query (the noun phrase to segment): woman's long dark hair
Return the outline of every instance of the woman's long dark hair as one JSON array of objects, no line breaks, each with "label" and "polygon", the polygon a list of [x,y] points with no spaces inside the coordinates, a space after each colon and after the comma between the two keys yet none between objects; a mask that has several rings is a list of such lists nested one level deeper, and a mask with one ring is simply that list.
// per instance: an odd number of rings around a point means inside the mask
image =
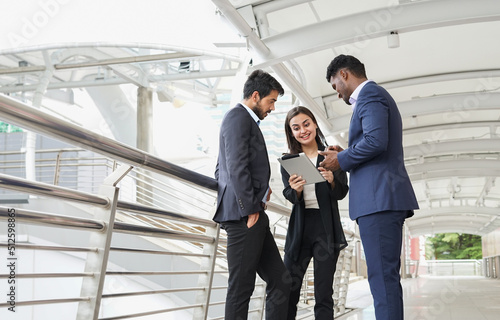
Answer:
[{"label": "woman's long dark hair", "polygon": [[284,127],[285,127],[285,131],[286,135],[289,152],[292,154],[297,154],[302,152],[302,146],[295,138],[291,129],[290,124],[291,119],[296,116],[300,114],[304,114],[310,117],[317,127],[316,133],[316,137],[315,139],[319,147],[320,146],[326,147],[328,145],[324,136],[320,129],[316,119],[312,112],[307,108],[303,106],[298,106],[289,110],[287,114]]}]

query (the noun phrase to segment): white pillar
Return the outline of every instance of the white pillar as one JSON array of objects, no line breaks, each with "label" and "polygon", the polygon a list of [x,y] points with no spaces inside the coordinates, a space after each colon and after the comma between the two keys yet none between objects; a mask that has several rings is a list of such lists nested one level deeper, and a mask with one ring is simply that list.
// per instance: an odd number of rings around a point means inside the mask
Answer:
[{"label": "white pillar", "polygon": [[153,115],[152,92],[152,88],[139,87],[137,97],[137,138],[136,142],[137,144],[137,148],[149,153],[153,153]]},{"label": "white pillar", "polygon": [[[42,102],[44,94],[47,89],[54,70],[51,60],[48,55],[47,51],[43,51],[44,60],[46,65],[46,69],[42,75],[38,86],[33,96],[32,106],[38,109],[42,106]],[[26,175],[26,179],[31,180],[36,180],[35,156],[36,148],[36,133],[28,131],[26,136],[25,155]]]},{"label": "white pillar", "polygon": [[[153,119],[152,88],[140,87],[139,86],[137,96],[137,139],[136,137],[137,148],[148,153],[153,153]],[[138,203],[146,204],[151,204],[153,201],[152,179],[149,177],[149,173],[141,169],[137,169],[137,186],[136,197]]]},{"label": "white pillar", "polygon": [[407,261],[406,256],[408,241],[407,242],[408,239],[406,230],[406,226],[404,224],[402,232],[402,243],[401,262],[401,278],[406,280],[407,276]]}]

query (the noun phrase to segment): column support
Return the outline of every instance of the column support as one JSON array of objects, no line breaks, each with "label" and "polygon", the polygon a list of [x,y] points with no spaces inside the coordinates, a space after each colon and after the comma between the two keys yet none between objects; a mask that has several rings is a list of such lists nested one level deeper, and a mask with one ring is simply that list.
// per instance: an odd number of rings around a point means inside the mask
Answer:
[{"label": "column support", "polygon": [[[151,154],[154,152],[153,147],[153,133],[154,129],[153,122],[153,104],[152,102],[153,92],[152,88],[140,87],[137,90],[137,136],[136,140],[137,148]],[[146,170],[138,169],[137,172],[137,188],[136,194],[137,202],[142,204],[149,205],[153,202],[153,191],[151,178]]]},{"label": "column support", "polygon": [[109,198],[109,205],[106,207],[95,207],[94,214],[94,218],[105,223],[106,227],[103,232],[92,232],[90,236],[89,247],[95,249],[87,254],[85,269],[85,273],[92,273],[93,277],[85,277],[82,282],[81,297],[88,300],[79,303],[76,320],[97,320],[100,308],[108,260],[118,199],[119,190],[116,186],[120,180],[128,174],[132,168],[131,166],[122,165],[108,177],[104,181],[100,188],[99,194]]},{"label": "column support", "polygon": [[406,260],[407,252],[408,239],[407,234],[406,225],[403,226],[402,235],[402,242],[401,261],[401,269],[400,273],[402,279],[406,279],[408,277],[407,270],[407,258]]},{"label": "column support", "polygon": [[[47,51],[43,51],[43,55],[46,68],[44,72],[40,78],[39,83],[34,93],[32,100],[32,106],[38,110],[42,105],[43,97],[50,83],[54,70],[53,65]],[[31,131],[27,131],[26,138],[25,151],[26,149],[25,157],[26,179],[36,181],[36,141],[37,137],[36,133]]]},{"label": "column support", "polygon": [[[208,316],[210,300],[212,290],[214,273],[216,262],[219,242],[220,228],[219,224],[214,225],[213,227],[207,226],[204,234],[214,237],[214,242],[204,244],[203,253],[209,256],[201,260],[200,267],[201,270],[207,270],[207,273],[199,276],[198,285],[205,289],[196,295],[196,304],[201,304],[202,306],[194,310],[193,320],[206,320]],[[215,206],[211,212],[215,213]]]}]

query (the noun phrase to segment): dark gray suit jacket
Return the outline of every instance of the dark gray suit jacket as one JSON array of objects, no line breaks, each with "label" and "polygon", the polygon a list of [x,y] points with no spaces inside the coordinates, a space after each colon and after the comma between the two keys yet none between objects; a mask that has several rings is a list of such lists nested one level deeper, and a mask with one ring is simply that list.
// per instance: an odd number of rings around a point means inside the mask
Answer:
[{"label": "dark gray suit jacket", "polygon": [[262,201],[269,186],[270,168],[267,151],[264,138],[259,127],[243,105],[239,104],[226,113],[221,125],[219,141],[219,153],[215,176],[218,182],[217,208],[213,220],[219,222],[238,220],[251,214],[262,211]]}]

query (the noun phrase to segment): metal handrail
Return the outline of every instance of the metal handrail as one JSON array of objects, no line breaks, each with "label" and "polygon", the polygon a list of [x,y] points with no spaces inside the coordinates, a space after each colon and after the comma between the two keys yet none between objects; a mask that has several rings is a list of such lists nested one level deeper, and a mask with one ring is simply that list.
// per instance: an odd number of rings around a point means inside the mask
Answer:
[{"label": "metal handrail", "polygon": [[61,199],[74,201],[82,203],[99,205],[105,207],[109,205],[109,199],[104,197],[80,191],[73,190],[48,184],[40,182],[36,182],[20,178],[15,177],[0,173],[0,184],[4,188],[10,189],[27,193],[59,198]]},{"label": "metal handrail", "polygon": [[5,120],[10,123],[33,131],[34,132],[58,138],[57,139],[101,154],[134,166],[151,170],[160,173],[176,177],[192,184],[216,191],[217,189],[217,183],[215,179],[181,167],[161,159],[153,155],[106,137],[97,134],[91,131],[60,119],[36,109],[28,105],[3,94],[0,94],[0,118]]},{"label": "metal handrail", "polygon": [[204,288],[202,287],[190,287],[186,288],[180,288],[172,289],[156,290],[144,291],[128,292],[112,294],[103,294],[103,298],[112,298],[125,297],[143,295],[159,294],[170,293],[182,292],[191,291],[195,291],[204,290]]},{"label": "metal handrail", "polygon": [[[64,194],[66,200],[80,202],[84,199],[89,199],[89,203],[99,204],[103,203],[101,199],[107,199],[84,192],[80,192],[70,189],[3,175],[0,176],[5,183],[2,187],[24,192],[58,198],[60,194]],[[101,230],[105,227],[104,223],[90,219],[76,218],[23,209],[16,209],[16,221],[32,224],[59,226],[83,229],[90,229]],[[112,230],[118,232],[139,235],[199,242],[204,243],[214,243],[214,237],[202,235],[190,234],[151,227],[140,226],[116,221]],[[129,210],[133,212],[165,218],[182,222],[213,227],[218,227],[213,221],[186,216],[152,207],[130,203],[124,201],[116,204],[122,210]],[[106,271],[108,276],[119,275],[197,275],[208,274],[208,270],[197,270],[195,271],[175,271],[157,272],[145,271],[134,272]],[[15,276],[20,279],[81,277],[93,277],[94,273],[71,273],[19,273]],[[71,299],[57,299],[43,300],[47,303],[63,303],[69,301],[86,301],[86,298],[75,298]],[[20,301],[18,305],[35,305],[41,303],[38,301]],[[9,208],[1,208],[0,213],[0,218],[7,218]],[[209,255],[188,253],[184,256],[195,256],[203,258],[209,257]],[[111,249],[135,252],[140,251],[135,250],[116,248]],[[23,248],[29,248],[29,246],[19,246],[18,249]],[[5,278],[9,275],[0,275],[0,278]],[[219,271],[216,273],[227,273],[227,271]],[[169,312],[163,310],[154,313]],[[173,308],[168,311],[178,310],[178,308]],[[53,246],[45,249],[55,249]],[[147,250],[140,250],[143,254]],[[96,251],[91,248],[87,251]],[[156,255],[160,251],[154,251]],[[9,184],[14,181],[14,184]]]},{"label": "metal handrail", "polygon": [[[85,252],[94,251],[97,249],[93,248],[72,247],[64,246],[57,246],[39,245],[35,245],[23,243],[17,243],[16,246],[17,249],[21,249],[42,250],[60,251],[75,252]],[[0,243],[0,247],[8,247],[8,243]]]},{"label": "metal handrail", "polygon": [[[213,237],[196,235],[188,235],[171,231],[157,230],[154,228],[137,226],[120,222],[115,222],[114,229],[117,231],[125,230],[138,235],[150,235],[155,232],[163,238],[176,238],[185,240],[214,242]],[[105,273],[109,275],[158,275],[205,274],[209,271],[199,270],[194,271],[143,272],[145,271],[134,272],[124,271],[109,271]],[[139,213],[144,213],[140,210],[146,209],[146,214],[152,212],[154,216],[162,217],[163,211],[157,208],[134,204],[126,202],[122,202],[121,210],[129,210]],[[50,218],[61,218],[60,216],[31,211],[26,217],[26,219],[31,219],[31,223],[51,223],[59,220]],[[80,273],[70,274],[63,274],[59,273],[49,274],[39,274],[20,274],[19,278],[63,277],[76,276],[90,276],[91,274]],[[188,221],[193,222],[190,217],[185,216],[167,211],[167,213],[177,220],[184,222]],[[110,248],[114,250],[132,251],[149,252],[146,250],[136,250],[128,248]],[[96,223],[93,220],[76,218],[76,222]],[[23,219],[24,210],[17,209],[16,213],[18,218]],[[20,178],[16,180],[28,184],[38,185],[38,183],[30,182]],[[62,190],[68,193],[74,192],[74,190],[58,187],[57,190]],[[49,190],[45,190],[43,194],[50,196],[56,196]],[[198,224],[208,221],[197,218],[193,221]],[[45,221],[37,219],[37,215],[49,217]],[[49,303],[63,302],[65,299],[55,299]],[[213,273],[227,273],[227,270],[218,270]],[[206,225],[212,226],[214,225],[212,221]],[[171,254],[157,251],[153,251],[156,253]],[[49,189],[56,186],[47,185]],[[154,312],[169,312],[162,310]],[[189,254],[192,255],[203,256],[199,254]],[[17,189],[17,186],[13,186],[12,189]],[[209,305],[214,305],[218,303],[212,303]],[[30,188],[24,185],[24,188]],[[104,298],[109,296],[102,296]]]},{"label": "metal handrail", "polygon": [[[93,220],[46,213],[36,211],[20,209],[16,209],[16,219],[31,224],[38,224],[60,226],[71,228],[102,230],[105,228],[105,223]],[[204,243],[212,243],[216,240],[212,237],[201,235],[186,234],[179,232],[135,225],[121,222],[114,222],[114,230],[118,232],[148,236],[152,236],[173,239],[180,239],[190,241],[196,241]],[[9,208],[5,207],[0,207],[0,218],[7,219]]]},{"label": "metal handrail", "polygon": [[[79,298],[55,299],[33,300],[16,302],[16,305],[21,306],[26,306],[41,305],[55,303],[64,303],[75,302],[88,301],[91,299],[88,297],[81,297]],[[0,303],[0,308],[5,308],[11,306],[7,303]]]},{"label": "metal handrail", "polygon": [[169,251],[148,250],[140,249],[126,248],[110,247],[110,250],[115,251],[130,252],[139,253],[156,254],[165,255],[169,255],[176,256],[174,255],[183,256],[187,256],[205,258],[209,257],[211,255],[206,254],[190,253],[168,252]]},{"label": "metal handrail", "polygon": [[172,239],[182,240],[187,241],[195,241],[203,243],[215,243],[215,238],[210,236],[187,234],[183,233],[169,230],[165,230],[151,227],[140,226],[126,223],[118,222],[114,222],[114,231],[119,232],[144,236],[157,237]]},{"label": "metal handrail", "polygon": [[[104,223],[88,219],[70,217],[20,209],[16,210],[17,219],[31,223],[57,225],[74,228],[104,229]],[[204,243],[212,243],[216,240],[212,237],[201,235],[187,235],[183,233],[169,230],[165,230],[149,227],[141,226],[120,222],[114,222],[114,231],[132,234],[143,235],[173,239],[177,239],[191,241],[196,241]],[[62,191],[68,200],[81,201],[82,197],[87,196],[91,198],[89,193],[79,192],[65,188],[39,183],[31,183],[34,185],[44,185],[44,189],[39,193],[55,197]],[[206,225],[210,225],[215,226],[215,223],[201,219],[188,217],[165,211],[169,216],[172,215],[175,219],[187,222],[202,222]],[[3,186],[5,187],[17,190],[31,190],[29,181],[21,178],[14,179],[19,183],[23,185],[22,189],[16,186],[12,187],[9,185]],[[133,205],[126,202],[121,209],[132,208],[139,213],[141,205]],[[0,218],[4,218],[8,217],[8,208],[4,207],[0,207]],[[81,197],[75,197],[71,196],[72,192],[78,193]],[[154,208],[144,206],[150,213]],[[5,175],[0,175],[0,183]],[[153,210],[157,214],[162,210]],[[53,190],[59,191],[59,193],[54,192]]]},{"label": "metal handrail", "polygon": [[[211,230],[218,230],[218,225],[211,220],[180,214],[151,206],[123,201],[111,201],[107,197],[0,174],[0,183],[2,187],[30,194],[34,194],[87,204],[96,205],[101,208],[116,205],[116,209],[129,213],[179,222],[189,224],[180,231],[154,227],[152,221],[137,219],[138,225],[119,221],[105,222],[89,219],[73,218],[33,211],[26,215],[26,211],[16,209],[16,219],[36,224],[48,224],[56,226],[73,227],[77,224],[79,228],[112,231],[146,237],[174,239],[195,243],[200,253],[167,252],[152,250],[110,247],[108,243],[106,251],[117,251],[172,255],[200,258],[206,260],[224,259],[226,239],[213,235]],[[198,190],[210,195],[218,189],[216,180],[187,169],[175,165],[139,150],[102,136],[44,113],[23,103],[0,94],[0,118],[11,123],[38,133],[52,137],[131,165],[183,180]],[[192,271],[111,271],[103,270],[96,273],[89,272],[77,273],[42,273],[18,274],[19,278],[42,277],[85,277],[84,281],[99,274],[116,275],[201,275],[200,279],[207,276],[211,277],[215,274],[228,274],[226,267],[213,269],[213,265],[200,264],[200,270]],[[225,302],[214,302],[207,300],[202,303],[197,299],[195,304],[180,307],[120,316],[104,319],[122,319],[151,314],[198,308],[224,304]],[[85,248],[21,245],[17,248],[29,248],[46,250],[89,251],[96,254],[96,248]],[[211,280],[209,285],[203,284],[198,289],[190,288],[169,289],[169,292],[194,291],[208,291],[228,288],[226,287],[212,287]],[[290,210],[282,205],[270,204],[272,211],[289,217]],[[108,298],[117,297],[121,294],[98,294],[99,298]],[[205,234],[189,233],[201,231],[190,228],[190,224],[206,232]],[[64,302],[72,299],[53,299],[46,303]],[[151,294],[158,290],[151,290],[131,295]],[[74,301],[88,300],[87,295],[82,293],[82,296]],[[252,309],[248,312],[262,312],[262,309]],[[29,301],[20,301],[19,305],[29,304]],[[262,287],[263,283],[257,283],[255,287]],[[105,228],[108,223],[114,228]],[[263,300],[262,296],[252,298]],[[0,219],[4,216],[0,209]],[[284,237],[277,235],[278,240]]]},{"label": "metal handrail", "polygon": [[[135,181],[151,185],[151,183],[154,183],[154,188],[162,190],[162,194],[155,194],[155,203],[164,202],[163,200],[170,201],[165,195],[181,199],[181,197],[167,189],[169,185],[163,181],[162,181],[151,176],[147,177],[152,181],[149,182],[136,176],[134,177]],[[140,193],[143,198],[149,198],[149,200],[154,200],[151,199],[151,195],[147,195],[147,190],[142,186],[137,186],[137,193]],[[213,198],[214,194],[213,191],[201,188],[197,190],[205,195],[212,196]],[[201,204],[195,203],[190,203],[190,205],[195,207],[201,210],[200,204],[211,205],[211,204],[205,202],[199,203]],[[191,194],[181,193],[185,199],[189,199]]]},{"label": "metal handrail", "polygon": [[[88,204],[92,204],[104,206],[109,206],[109,199],[89,193],[43,183],[15,177],[0,173],[0,183],[3,188],[34,194],[58,198]],[[122,201],[118,201],[118,208],[122,210],[133,212],[137,212],[152,216],[163,217],[178,221],[182,221],[188,223],[194,223],[206,226],[215,227],[216,223],[210,220],[193,217],[172,212],[149,206]],[[126,231],[134,231],[121,223],[121,230]],[[26,210],[26,214],[29,212]]]},{"label": "metal handrail", "polygon": [[210,271],[206,270],[193,270],[189,271],[107,271],[106,274],[109,275],[115,276],[120,275],[191,275],[206,274]]},{"label": "metal handrail", "polygon": [[[68,227],[66,228],[84,229],[103,230],[105,227],[105,223],[101,221],[94,220],[53,214],[30,210],[22,209],[16,209],[16,220],[32,224],[38,224],[59,226]],[[0,207],[0,219],[8,217],[8,212],[9,208],[5,207]]]},{"label": "metal handrail", "polygon": [[483,260],[469,259],[448,259],[444,260],[426,260],[422,261],[421,266],[427,267],[429,274],[436,275],[451,275],[455,276],[460,275],[477,275],[482,273],[482,269],[481,267]]},{"label": "metal handrail", "polygon": [[193,305],[189,305],[180,307],[164,309],[138,313],[120,316],[101,318],[98,319],[101,320],[115,320],[133,318],[151,315],[155,314],[171,312],[175,311],[193,309],[198,307],[202,307],[202,305],[200,304],[197,304]]},{"label": "metal handrail", "polygon": [[151,216],[160,217],[168,217],[170,220],[179,221],[190,223],[194,223],[205,226],[212,227],[218,226],[214,221],[210,220],[193,217],[172,212],[155,207],[123,201],[119,200],[118,203],[118,209],[123,210],[130,212],[135,212]]},{"label": "metal handrail", "polygon": [[[95,275],[94,273],[78,272],[75,272],[71,273],[30,273],[16,274],[16,278],[73,278],[90,277],[94,277]],[[0,279],[5,279],[9,278],[9,274],[0,274]]]}]

